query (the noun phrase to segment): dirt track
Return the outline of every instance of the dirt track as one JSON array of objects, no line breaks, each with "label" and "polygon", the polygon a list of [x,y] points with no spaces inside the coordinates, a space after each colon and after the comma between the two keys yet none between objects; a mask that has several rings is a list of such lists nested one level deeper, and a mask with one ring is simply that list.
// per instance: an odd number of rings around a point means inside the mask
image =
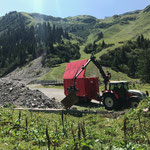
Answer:
[{"label": "dirt track", "polygon": [[28,87],[31,89],[35,90],[35,89],[40,91],[50,98],[54,98],[59,101],[60,101],[65,97],[64,92],[64,90],[63,89],[49,88],[38,88],[38,86],[36,85],[29,85]]},{"label": "dirt track", "polygon": [[[87,109],[81,111],[77,110],[70,110],[70,112],[63,109],[46,109],[48,110],[42,109],[31,109],[31,111],[41,111],[51,113],[59,113],[63,111],[65,112],[63,113],[79,114],[85,113],[88,114],[103,114],[105,117],[110,118],[116,118],[121,115],[124,115],[125,114],[127,110],[120,111],[114,112],[116,111],[110,111],[106,110],[102,111],[91,110],[87,111]],[[64,94],[64,90],[63,89],[49,88],[39,88],[39,85],[29,85],[28,87],[31,89],[35,90],[39,90],[40,91],[50,98],[54,98],[53,97],[58,101],[60,102],[65,96]],[[100,103],[94,100],[92,100],[92,102],[88,104],[83,104],[85,103],[81,104],[82,107],[88,108],[86,107],[94,108],[98,108],[102,106]],[[77,106],[81,106],[79,105],[77,105]]]}]

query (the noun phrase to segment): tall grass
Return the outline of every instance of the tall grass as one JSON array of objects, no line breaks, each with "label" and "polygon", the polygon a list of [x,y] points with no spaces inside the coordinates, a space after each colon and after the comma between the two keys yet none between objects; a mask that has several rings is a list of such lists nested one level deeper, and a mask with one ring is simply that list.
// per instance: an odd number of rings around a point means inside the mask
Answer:
[{"label": "tall grass", "polygon": [[149,144],[150,142],[150,131],[149,122],[150,124],[149,115],[149,105],[150,100],[148,99],[141,102],[139,106],[136,110],[126,110],[125,116],[120,112],[115,112],[110,114],[110,112],[105,112],[104,114],[90,115],[82,115],[82,117],[77,117],[67,114],[62,113],[58,114],[39,113],[24,111],[17,111],[17,110],[1,108],[0,111],[0,150],[11,149],[9,150],[18,149],[22,150],[27,149],[31,149],[42,150],[46,149],[69,150],[73,149],[74,150],[87,149],[91,150],[108,149],[141,149],[145,150],[150,148]]}]

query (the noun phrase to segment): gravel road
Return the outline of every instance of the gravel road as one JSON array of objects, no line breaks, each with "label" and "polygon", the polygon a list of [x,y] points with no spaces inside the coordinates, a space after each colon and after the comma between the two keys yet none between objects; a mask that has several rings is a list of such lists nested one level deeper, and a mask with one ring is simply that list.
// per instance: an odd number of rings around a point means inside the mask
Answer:
[{"label": "gravel road", "polygon": [[49,88],[38,88],[38,85],[29,85],[28,87],[31,89],[35,90],[36,89],[40,91],[46,95],[46,96],[50,98],[54,98],[59,101],[60,101],[65,97],[64,92],[64,90],[63,89]]},{"label": "gravel road", "polygon": [[[60,102],[65,96],[64,93],[64,89],[52,88],[37,88],[41,85],[39,84],[40,85],[36,84],[32,84],[34,85],[28,85],[29,88],[35,90],[37,89],[38,90],[45,94],[46,96],[50,98],[54,98],[58,101]],[[91,104],[97,104],[95,105],[99,104],[99,102],[95,100],[90,101],[93,103]]]}]

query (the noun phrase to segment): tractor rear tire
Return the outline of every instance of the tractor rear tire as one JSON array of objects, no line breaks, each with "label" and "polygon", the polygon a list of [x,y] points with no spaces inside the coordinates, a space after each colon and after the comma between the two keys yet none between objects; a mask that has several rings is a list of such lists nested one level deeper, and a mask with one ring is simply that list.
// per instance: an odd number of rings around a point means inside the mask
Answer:
[{"label": "tractor rear tire", "polygon": [[112,110],[117,108],[117,102],[115,96],[111,94],[107,94],[105,95],[104,96],[103,103],[105,107],[105,109],[110,110]]}]

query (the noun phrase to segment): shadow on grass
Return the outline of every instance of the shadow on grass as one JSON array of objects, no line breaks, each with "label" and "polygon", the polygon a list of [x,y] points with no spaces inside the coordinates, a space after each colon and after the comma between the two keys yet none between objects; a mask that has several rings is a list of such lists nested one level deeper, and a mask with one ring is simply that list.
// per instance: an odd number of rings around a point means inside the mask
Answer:
[{"label": "shadow on grass", "polygon": [[96,101],[87,102],[81,101],[76,104],[74,105],[77,106],[84,107],[93,108],[97,108],[102,107],[104,106],[100,103]]}]

